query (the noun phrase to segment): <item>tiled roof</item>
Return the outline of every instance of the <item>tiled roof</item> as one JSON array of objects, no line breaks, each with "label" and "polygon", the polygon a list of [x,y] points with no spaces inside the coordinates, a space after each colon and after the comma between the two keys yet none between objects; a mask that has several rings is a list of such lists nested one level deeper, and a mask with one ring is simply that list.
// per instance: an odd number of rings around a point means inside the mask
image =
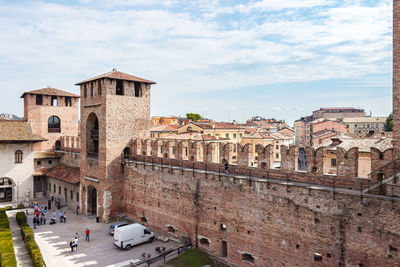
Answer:
[{"label": "tiled roof", "polygon": [[237,125],[230,123],[220,122],[217,122],[213,123],[192,123],[195,125],[203,129],[245,129],[245,127],[238,125]]},{"label": "tiled roof", "polygon": [[18,120],[20,121],[12,120],[0,120],[0,142],[36,142],[45,141],[47,140],[39,136],[32,134],[32,133],[27,122],[26,121]]},{"label": "tiled roof", "polygon": [[133,81],[146,83],[151,84],[156,84],[156,82],[145,79],[128,74],[120,72],[115,69],[111,70],[113,71],[94,77],[75,84],[78,85],[88,82],[104,78],[114,79],[123,80]]},{"label": "tiled roof", "polygon": [[345,123],[385,123],[386,121],[386,117],[354,117],[352,118],[344,118],[343,121]]},{"label": "tiled roof", "polygon": [[326,141],[321,144],[318,144],[313,147],[316,149],[322,146],[327,147],[331,150],[336,150],[337,147],[340,147],[346,150],[346,151],[354,147],[358,147],[360,152],[370,152],[371,147],[377,148],[381,151],[385,151],[387,149],[392,147],[392,138],[383,138],[385,139],[377,138],[364,138],[360,139],[348,137],[346,136],[341,136],[343,137],[339,137],[340,143],[338,146],[332,145],[332,140],[330,139]]},{"label": "tiled roof", "polygon": [[75,184],[79,183],[80,181],[80,168],[78,167],[73,167],[65,165],[58,165],[49,171],[46,175],[52,178],[58,179],[68,183]]},{"label": "tiled roof", "polygon": [[55,96],[64,96],[75,97],[79,98],[80,96],[75,94],[64,91],[54,88],[48,86],[48,87],[30,91],[24,92],[22,96],[20,97],[22,98],[27,94],[37,94]]},{"label": "tiled roof", "polygon": [[214,136],[209,136],[204,134],[196,133],[181,133],[183,134],[179,134],[171,135],[167,136],[158,138],[156,139],[171,140],[188,140],[207,141],[225,141],[230,139],[224,138],[220,138],[218,139]]},{"label": "tiled roof", "polygon": [[178,126],[179,125],[158,125],[156,126],[152,126],[150,130],[152,132],[177,132]]}]

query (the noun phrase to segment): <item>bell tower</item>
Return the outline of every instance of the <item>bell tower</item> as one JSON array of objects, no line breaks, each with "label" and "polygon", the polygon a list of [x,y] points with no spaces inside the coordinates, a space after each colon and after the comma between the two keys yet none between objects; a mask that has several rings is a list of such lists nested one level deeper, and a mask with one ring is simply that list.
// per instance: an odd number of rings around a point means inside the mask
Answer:
[{"label": "bell tower", "polygon": [[104,222],[122,212],[122,197],[123,183],[121,169],[121,156],[122,152],[132,138],[148,138],[150,126],[150,88],[155,82],[117,71],[112,71],[75,84],[80,86],[81,102],[81,176],[82,211],[89,215],[99,216]]}]

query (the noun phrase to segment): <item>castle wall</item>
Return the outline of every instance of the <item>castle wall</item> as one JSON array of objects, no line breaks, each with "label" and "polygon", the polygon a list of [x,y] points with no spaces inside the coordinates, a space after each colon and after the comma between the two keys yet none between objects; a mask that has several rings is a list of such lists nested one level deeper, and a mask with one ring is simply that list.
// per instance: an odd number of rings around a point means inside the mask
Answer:
[{"label": "castle wall", "polygon": [[[147,225],[156,231],[178,239],[184,234],[189,234],[193,243],[215,256],[222,258],[235,265],[247,266],[249,259],[247,253],[253,257],[253,266],[400,266],[400,206],[398,202],[340,194],[298,186],[288,186],[283,183],[269,183],[265,181],[242,179],[190,170],[172,169],[168,166],[148,165],[138,162],[126,162],[124,166],[124,205],[126,214],[134,219]],[[226,240],[228,249],[228,257],[222,257],[221,242]],[[323,261],[318,261],[320,254]]]}]

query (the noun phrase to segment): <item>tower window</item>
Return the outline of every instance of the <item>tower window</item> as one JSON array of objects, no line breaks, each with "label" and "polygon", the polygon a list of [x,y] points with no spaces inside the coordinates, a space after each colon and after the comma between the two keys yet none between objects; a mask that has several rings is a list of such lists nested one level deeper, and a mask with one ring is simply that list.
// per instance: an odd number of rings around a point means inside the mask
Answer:
[{"label": "tower window", "polygon": [[42,105],[43,103],[43,96],[41,95],[36,95],[36,105]]},{"label": "tower window", "polygon": [[48,132],[51,133],[60,133],[60,119],[56,116],[50,116],[48,120]]},{"label": "tower window", "polygon": [[51,105],[54,106],[58,106],[58,103],[57,96],[52,96],[51,99]]},{"label": "tower window", "polygon": [[87,98],[87,91],[86,84],[83,85],[83,90],[84,98]]},{"label": "tower window", "polygon": [[99,96],[102,95],[102,89],[101,84],[101,80],[99,80],[98,83],[98,94]]},{"label": "tower window", "polygon": [[21,150],[17,150],[15,153],[15,163],[22,163],[23,153]]},{"label": "tower window", "polygon": [[94,89],[94,85],[92,81],[90,84],[91,88],[90,89],[90,93],[91,97],[94,97],[95,95]]},{"label": "tower window", "polygon": [[65,106],[72,106],[72,104],[71,97],[65,97]]},{"label": "tower window", "polygon": [[121,80],[117,80],[116,85],[116,95],[124,95],[123,88],[124,90],[123,85],[123,81]]},{"label": "tower window", "polygon": [[140,83],[136,82],[134,82],[135,96],[136,97],[141,97],[141,94]]}]

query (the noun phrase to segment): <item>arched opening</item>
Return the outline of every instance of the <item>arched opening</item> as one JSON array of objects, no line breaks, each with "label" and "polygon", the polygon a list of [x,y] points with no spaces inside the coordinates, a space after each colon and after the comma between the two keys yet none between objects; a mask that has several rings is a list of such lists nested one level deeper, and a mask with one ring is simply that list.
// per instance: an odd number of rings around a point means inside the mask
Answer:
[{"label": "arched opening", "polygon": [[124,95],[123,81],[121,80],[117,80],[116,83],[116,95]]},{"label": "arched opening", "polygon": [[15,186],[15,184],[11,178],[3,177],[1,178],[0,179],[0,203],[5,202],[12,202],[13,200],[13,190]]},{"label": "arched opening", "polygon": [[130,157],[130,148],[128,147],[126,147],[123,152],[123,158],[125,159],[129,159]]},{"label": "arched opening", "polygon": [[87,190],[87,212],[89,215],[93,215],[97,216],[97,189],[94,187],[93,186],[89,186]]},{"label": "arched opening", "polygon": [[23,157],[23,152],[21,150],[17,150],[15,153],[15,163],[22,163]]},{"label": "arched opening", "polygon": [[86,124],[86,135],[87,153],[87,157],[92,158],[98,158],[99,146],[99,124],[97,116],[93,113],[91,113],[88,117]]},{"label": "arched opening", "polygon": [[59,140],[58,139],[55,143],[55,150],[61,150],[61,141]]},{"label": "arched opening", "polygon": [[59,117],[55,116],[50,116],[48,120],[48,133],[60,133],[61,127],[61,123]]}]

